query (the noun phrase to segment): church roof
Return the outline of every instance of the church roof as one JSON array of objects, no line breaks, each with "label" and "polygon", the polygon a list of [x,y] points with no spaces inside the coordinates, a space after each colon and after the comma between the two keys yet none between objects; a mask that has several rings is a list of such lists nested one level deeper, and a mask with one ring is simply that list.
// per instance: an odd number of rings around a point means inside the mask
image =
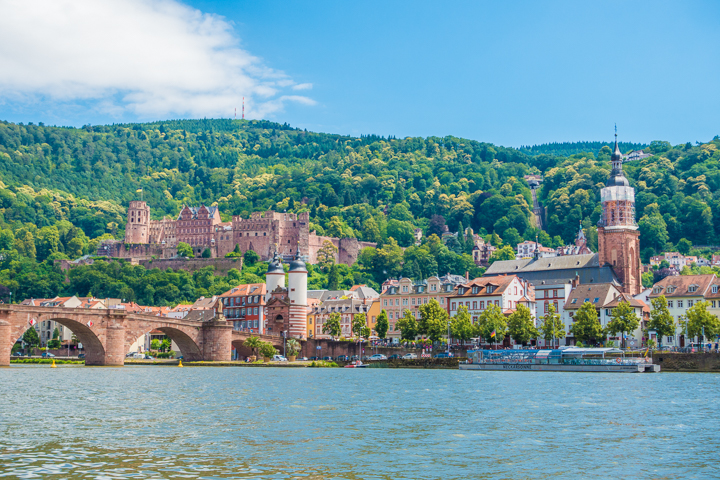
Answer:
[{"label": "church roof", "polygon": [[502,261],[496,261],[485,271],[485,276],[510,275],[517,275],[533,284],[550,283],[555,284],[571,282],[577,274],[581,284],[611,283],[619,285],[616,275],[609,265],[600,265],[598,252],[593,254],[571,255],[545,258]]}]

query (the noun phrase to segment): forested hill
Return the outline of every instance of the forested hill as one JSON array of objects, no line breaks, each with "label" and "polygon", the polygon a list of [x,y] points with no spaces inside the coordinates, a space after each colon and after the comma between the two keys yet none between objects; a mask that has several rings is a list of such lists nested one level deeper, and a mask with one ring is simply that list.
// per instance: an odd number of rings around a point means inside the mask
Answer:
[{"label": "forested hill", "polygon": [[[128,201],[139,197],[140,187],[156,218],[177,214],[182,204],[219,204],[224,218],[269,209],[294,212],[309,210],[316,231],[334,236],[351,236],[382,243],[392,237],[402,246],[411,245],[413,228],[420,227],[427,233],[440,232],[445,221],[452,232],[467,226],[482,234],[496,233],[508,245],[540,235],[541,242],[552,247],[573,240],[581,221],[591,238],[599,215],[599,192],[609,173],[610,148],[599,141],[512,149],[455,137],[404,138],[354,137],[310,132],[267,121],[223,120],[176,120],[150,123],[68,128],[0,122],[0,226],[11,241],[0,240],[0,249],[14,246],[21,255],[36,255],[40,261],[55,251],[42,239],[59,235],[58,251],[71,257],[90,252],[102,235],[122,238]],[[643,257],[685,237],[696,244],[720,243],[720,139],[703,144],[674,146],[658,140],[645,149],[655,156],[625,165],[626,174],[637,191],[637,216],[641,226]],[[548,232],[537,232],[532,223],[530,191],[522,176],[541,173],[546,177],[539,198],[548,208]],[[642,144],[622,144],[624,151],[641,148]],[[558,155],[562,152],[586,152]]]},{"label": "forested hill", "polygon": [[[521,146],[519,150],[524,153],[533,156],[542,154],[560,156],[569,156],[588,152],[594,155],[598,155],[601,149],[606,146],[612,149],[615,143],[605,142],[564,142],[560,143],[554,142],[550,143],[530,146]],[[620,149],[625,153],[636,150],[643,150],[649,146],[645,144],[641,144],[624,142],[619,142]]]}]

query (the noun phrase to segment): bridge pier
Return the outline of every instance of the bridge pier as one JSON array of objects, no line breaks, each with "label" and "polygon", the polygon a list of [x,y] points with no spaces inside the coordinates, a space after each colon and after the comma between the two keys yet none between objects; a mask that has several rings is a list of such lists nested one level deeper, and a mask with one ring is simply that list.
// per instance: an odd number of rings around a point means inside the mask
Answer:
[{"label": "bridge pier", "polygon": [[106,335],[105,354],[104,365],[124,366],[126,345],[125,342],[125,327],[121,324],[116,324],[106,326]]},{"label": "bridge pier", "polygon": [[221,322],[205,322],[202,327],[203,335],[203,361],[221,361],[226,362],[232,360],[231,355],[233,326],[223,321]]},{"label": "bridge pier", "polygon": [[0,320],[0,366],[10,366],[10,357],[13,343],[14,343],[11,339],[11,327],[9,323]]}]

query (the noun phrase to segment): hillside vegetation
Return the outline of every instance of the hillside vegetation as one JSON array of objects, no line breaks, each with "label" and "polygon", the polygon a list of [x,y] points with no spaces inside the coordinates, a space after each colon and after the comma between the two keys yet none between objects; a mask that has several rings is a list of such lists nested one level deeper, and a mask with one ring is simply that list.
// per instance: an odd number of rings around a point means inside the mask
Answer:
[{"label": "hillside vegetation", "polygon": [[[218,204],[224,218],[270,209],[293,212],[310,211],[311,226],[320,234],[379,242],[381,249],[365,252],[356,266],[329,275],[334,283],[381,282],[386,276],[405,275],[415,278],[433,273],[478,274],[469,255],[473,244],[461,236],[446,247],[435,240],[401,251],[412,244],[414,227],[422,228],[427,235],[441,234],[445,223],[452,232],[468,227],[500,246],[538,237],[544,245],[555,246],[573,241],[581,222],[592,242],[599,213],[599,192],[609,173],[609,144],[590,142],[545,145],[516,149],[453,137],[406,138],[354,137],[309,132],[268,121],[220,120],[181,120],[150,123],[72,128],[0,123],[0,283],[23,292],[17,281],[29,271],[46,278],[62,278],[49,263],[39,268],[38,262],[92,253],[100,238],[122,238],[128,201],[139,197],[138,188],[152,208],[153,218],[177,214],[183,204]],[[705,144],[676,145],[656,140],[645,149],[655,156],[623,166],[637,193],[637,209],[644,259],[654,252],[672,247],[683,237],[696,244],[720,243],[720,154],[718,137]],[[546,176],[539,197],[548,209],[546,233],[534,227],[530,190],[522,176],[537,173]],[[627,151],[643,145],[620,144]],[[45,291],[58,290],[54,282]]]}]

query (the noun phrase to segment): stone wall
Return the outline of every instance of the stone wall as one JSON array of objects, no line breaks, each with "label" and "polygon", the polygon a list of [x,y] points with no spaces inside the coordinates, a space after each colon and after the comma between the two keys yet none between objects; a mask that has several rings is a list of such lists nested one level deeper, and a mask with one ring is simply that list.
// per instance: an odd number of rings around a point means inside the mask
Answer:
[{"label": "stone wall", "polygon": [[661,372],[713,372],[720,373],[720,354],[716,353],[681,353],[653,352],[652,362],[661,366]]},{"label": "stone wall", "polygon": [[140,260],[138,263],[148,269],[157,268],[164,270],[171,268],[174,270],[185,270],[191,272],[196,271],[208,266],[214,266],[216,274],[226,275],[230,269],[242,270],[242,258],[237,257],[235,258],[203,258],[185,259],[181,258],[167,259],[152,259]]}]

